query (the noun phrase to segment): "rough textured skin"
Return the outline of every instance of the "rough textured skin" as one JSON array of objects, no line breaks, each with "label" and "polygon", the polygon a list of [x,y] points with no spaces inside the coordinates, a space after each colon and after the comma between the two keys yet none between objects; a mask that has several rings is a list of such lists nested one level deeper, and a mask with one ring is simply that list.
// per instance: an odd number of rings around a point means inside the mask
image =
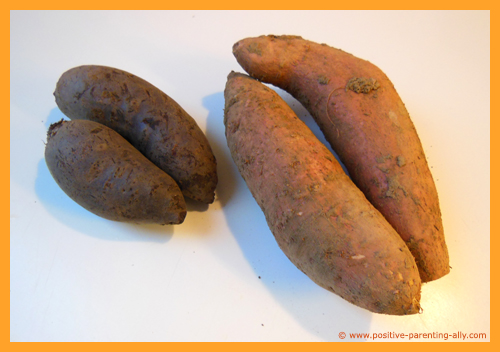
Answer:
[{"label": "rough textured skin", "polygon": [[183,222],[186,215],[186,205],[182,193],[174,180],[145,157],[114,130],[95,122],[82,120],[68,121],[61,121],[49,127],[45,152],[46,164],[56,182],[69,197],[86,209],[97,215],[110,220],[140,223],[179,224]]},{"label": "rough textured skin", "polygon": [[397,233],[351,181],[335,158],[275,92],[259,82],[245,75],[232,72],[229,76],[225,91],[225,113],[224,120],[227,142],[233,159],[252,194],[265,214],[267,222],[281,249],[295,265],[319,285],[337,294],[350,302],[373,312],[397,315],[413,314],[419,312],[419,303],[421,282],[414,258]]},{"label": "rough textured skin", "polygon": [[176,180],[185,196],[208,204],[213,202],[217,183],[216,160],[206,137],[193,118],[172,99],[153,85],[138,77],[127,72],[111,67],[89,65],[76,67],[65,72],[59,79],[54,93],[57,105],[70,119],[86,119],[101,123],[117,131],[150,160]]},{"label": "rough textured skin", "polygon": [[294,36],[264,36],[244,39],[234,45],[233,52],[241,66],[252,76],[264,82],[273,84],[287,91],[303,104],[317,122],[328,141],[344,163],[353,180],[371,202],[386,218],[406,242],[416,260],[422,281],[426,282],[440,278],[449,272],[449,257],[445,241],[437,192],[418,135],[406,109],[393,85],[381,70],[369,62],[324,44],[319,44]]}]

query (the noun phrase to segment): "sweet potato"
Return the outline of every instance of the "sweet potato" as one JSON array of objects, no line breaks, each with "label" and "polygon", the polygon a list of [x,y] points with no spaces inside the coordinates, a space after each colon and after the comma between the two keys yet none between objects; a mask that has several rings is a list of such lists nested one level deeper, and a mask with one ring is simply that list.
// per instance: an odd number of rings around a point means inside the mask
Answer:
[{"label": "sweet potato", "polygon": [[246,75],[232,72],[229,76],[224,93],[225,101],[224,120],[227,143],[234,161],[254,197],[264,213],[269,227],[281,249],[295,265],[320,286],[337,294],[350,302],[373,312],[397,315],[418,313],[421,282],[414,259],[405,244],[392,227],[351,181],[330,151],[322,144],[276,92]]},{"label": "sweet potato", "polygon": [[112,67],[88,65],[76,67],[65,72],[57,83],[54,95],[59,109],[71,119],[86,119],[101,123],[117,131],[149,159],[173,178],[179,184],[184,196],[209,204],[214,201],[217,182],[216,161],[207,138],[191,116],[172,99],[153,85],[138,77],[127,72]]},{"label": "sweet potato", "polygon": [[294,36],[262,36],[240,40],[234,45],[233,52],[241,66],[252,76],[264,82],[273,84],[287,91],[303,104],[317,122],[326,138],[345,165],[352,179],[370,201],[386,218],[404,240],[414,256],[423,282],[437,279],[449,273],[449,257],[445,241],[437,192],[419,137],[404,105],[390,80],[378,67],[343,51]]},{"label": "sweet potato", "polygon": [[84,208],[97,215],[110,220],[140,223],[179,224],[183,222],[186,215],[186,206],[184,198],[178,186],[174,180],[145,157],[115,131],[96,122],[83,120],[67,121],[62,120],[49,127],[45,152],[45,161],[55,181],[67,195]]}]

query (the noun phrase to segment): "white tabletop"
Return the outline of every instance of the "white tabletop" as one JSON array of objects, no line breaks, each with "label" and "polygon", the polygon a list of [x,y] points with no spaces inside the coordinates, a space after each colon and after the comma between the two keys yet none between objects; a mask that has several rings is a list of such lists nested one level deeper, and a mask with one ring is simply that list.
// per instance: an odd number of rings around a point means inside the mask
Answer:
[{"label": "white tabletop", "polygon": [[[11,288],[10,316],[12,341],[343,341],[383,340],[381,333],[400,341],[393,333],[420,333],[420,340],[452,340],[471,339],[469,333],[485,333],[476,340],[483,341],[490,339],[490,136],[490,12],[326,12],[205,12],[201,11],[163,12],[12,11],[11,15],[10,216]],[[400,317],[372,314],[317,286],[287,259],[278,247],[264,217],[234,165],[225,141],[223,119],[223,91],[229,71],[242,71],[232,54],[232,45],[240,39],[265,34],[293,34],[336,47],[377,64],[389,76],[406,105],[419,134],[437,186],[452,269],[450,275],[422,287],[423,314]],[[59,76],[68,69],[83,64],[98,64],[116,67],[138,75],[163,90],[193,116],[208,137],[218,162],[219,183],[214,204],[207,207],[189,201],[186,222],[176,226],[145,226],[107,221],[88,212],[64,195],[51,176],[44,161],[44,140],[48,126],[64,117],[56,105],[52,94]],[[280,92],[323,142],[322,134],[298,102]],[[352,338],[349,333],[371,333],[370,337]],[[339,336],[340,331],[348,335],[342,340]]]}]

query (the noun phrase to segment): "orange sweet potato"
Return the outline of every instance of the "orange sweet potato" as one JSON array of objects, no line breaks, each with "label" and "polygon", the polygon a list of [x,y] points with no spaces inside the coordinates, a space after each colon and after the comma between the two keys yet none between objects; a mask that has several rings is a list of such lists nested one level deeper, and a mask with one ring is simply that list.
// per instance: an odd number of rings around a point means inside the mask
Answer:
[{"label": "orange sweet potato", "polygon": [[224,120],[227,142],[233,159],[252,194],[265,214],[268,225],[281,249],[295,265],[320,286],[337,294],[352,303],[373,312],[396,315],[414,314],[420,310],[419,302],[421,282],[414,258],[397,233],[351,181],[335,158],[298,117],[276,92],[246,75],[233,72],[229,75],[225,90],[225,113]]},{"label": "orange sweet potato", "polygon": [[317,122],[328,141],[344,163],[352,179],[370,201],[386,218],[407,244],[415,258],[423,283],[437,279],[449,273],[449,257],[445,242],[437,191],[415,128],[403,103],[390,80],[378,67],[341,50],[293,36],[262,36],[240,40],[234,45],[233,52],[241,66],[252,76],[264,82],[273,84],[287,91],[303,104]]}]

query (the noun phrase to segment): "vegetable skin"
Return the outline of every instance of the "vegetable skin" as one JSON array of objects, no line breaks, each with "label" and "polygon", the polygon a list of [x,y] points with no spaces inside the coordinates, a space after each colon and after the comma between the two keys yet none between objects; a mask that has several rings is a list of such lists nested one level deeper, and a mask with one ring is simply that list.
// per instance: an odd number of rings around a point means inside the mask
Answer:
[{"label": "vegetable skin", "polygon": [[217,180],[216,160],[208,140],[195,121],[177,102],[148,82],[130,73],[112,67],[93,65],[84,65],[67,70],[58,80],[54,94],[57,104],[63,113],[71,119],[82,119],[96,121],[117,131],[157,166],[168,174],[177,182],[185,196],[207,204],[214,202]]},{"label": "vegetable skin", "polygon": [[435,280],[449,273],[449,255],[445,240],[437,191],[417,132],[402,101],[388,77],[376,66],[341,50],[309,41],[297,36],[270,36],[243,39],[233,46],[233,52],[240,65],[253,77],[281,88],[288,92],[303,104],[319,125],[327,140],[345,165],[352,179],[370,201],[386,218],[397,231],[410,249],[416,260],[423,283]]},{"label": "vegetable skin", "polygon": [[115,131],[96,122],[83,120],[67,121],[62,120],[49,126],[45,151],[45,160],[49,170],[55,181],[65,193],[77,203],[89,211],[99,216],[110,220],[136,223],[179,224],[184,221],[186,214],[186,206],[184,198],[178,186],[174,180],[145,157]]},{"label": "vegetable skin", "polygon": [[377,313],[397,315],[416,314],[420,309],[420,292],[421,282],[414,258],[397,233],[351,181],[335,158],[288,106],[273,90],[246,75],[232,72],[228,77],[224,93],[225,101],[224,120],[227,141],[232,157],[248,187],[265,215],[267,223],[279,246],[291,261],[295,265],[321,287],[333,292],[356,305]]}]

